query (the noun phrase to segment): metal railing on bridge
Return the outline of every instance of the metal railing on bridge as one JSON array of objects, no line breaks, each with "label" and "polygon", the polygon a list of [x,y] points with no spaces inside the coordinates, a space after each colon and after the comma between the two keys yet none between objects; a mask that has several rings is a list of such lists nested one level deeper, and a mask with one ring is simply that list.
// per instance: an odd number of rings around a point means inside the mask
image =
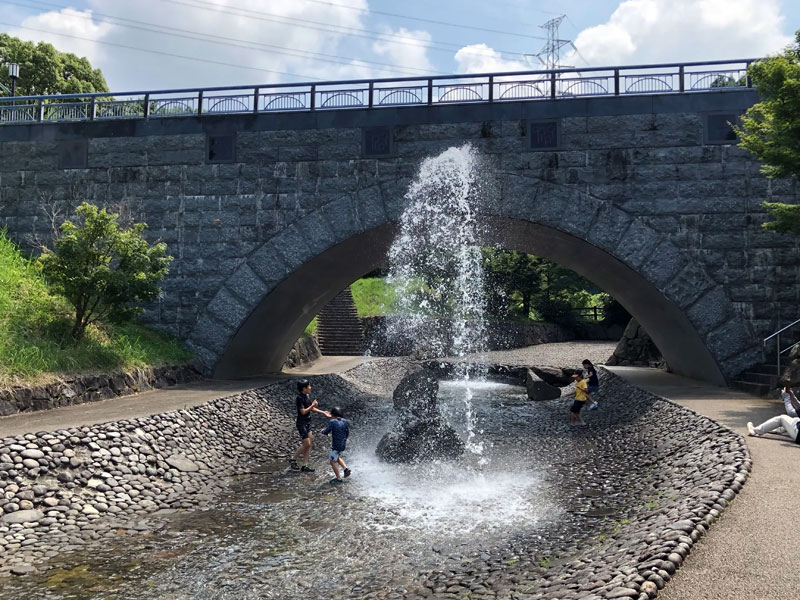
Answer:
[{"label": "metal railing on bridge", "polygon": [[606,96],[623,96],[649,94],[690,93],[736,89],[752,86],[746,69],[754,59],[739,60],[553,70],[408,78],[299,83],[237,87],[223,87],[114,93],[72,94],[0,98],[0,124],[174,117],[210,114],[241,114],[458,104]]}]

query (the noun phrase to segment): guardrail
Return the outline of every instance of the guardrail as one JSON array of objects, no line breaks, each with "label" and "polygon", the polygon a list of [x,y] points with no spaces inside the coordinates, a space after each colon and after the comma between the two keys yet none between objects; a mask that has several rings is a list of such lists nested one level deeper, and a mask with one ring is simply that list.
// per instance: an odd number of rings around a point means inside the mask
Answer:
[{"label": "guardrail", "polygon": [[436,105],[586,97],[676,93],[690,93],[752,87],[746,68],[756,59],[739,60],[516,72],[391,79],[359,80],[250,86],[86,94],[73,94],[0,98],[0,124],[174,117],[210,114],[239,114]]}]

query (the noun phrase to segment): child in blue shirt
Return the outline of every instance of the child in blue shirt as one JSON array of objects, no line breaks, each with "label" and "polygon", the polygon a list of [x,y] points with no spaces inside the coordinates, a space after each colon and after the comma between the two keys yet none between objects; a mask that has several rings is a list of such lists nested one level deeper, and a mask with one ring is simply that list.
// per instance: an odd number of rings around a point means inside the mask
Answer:
[{"label": "child in blue shirt", "polygon": [[330,419],[322,434],[332,434],[332,446],[330,451],[329,460],[335,476],[330,483],[342,483],[343,480],[340,474],[339,467],[343,468],[343,474],[345,478],[350,476],[351,472],[342,458],[341,453],[346,449],[346,442],[349,435],[349,426],[347,420],[343,418],[343,411],[337,406],[330,410]]}]

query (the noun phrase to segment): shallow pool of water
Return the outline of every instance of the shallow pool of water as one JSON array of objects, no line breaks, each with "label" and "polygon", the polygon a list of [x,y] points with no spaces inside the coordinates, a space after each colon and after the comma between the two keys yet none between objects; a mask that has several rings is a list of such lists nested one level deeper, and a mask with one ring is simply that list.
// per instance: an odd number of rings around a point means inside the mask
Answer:
[{"label": "shallow pool of water", "polygon": [[474,556],[493,557],[513,566],[515,548],[523,547],[532,552],[571,536],[563,528],[573,522],[565,512],[569,494],[581,497],[579,486],[561,489],[551,465],[573,455],[566,446],[559,450],[541,430],[563,416],[546,405],[529,402],[521,388],[496,383],[472,386],[469,412],[464,400],[467,390],[455,383],[442,384],[439,407],[463,437],[474,431],[476,443],[459,461],[413,465],[389,465],[379,462],[373,452],[381,436],[389,429],[393,416],[390,400],[371,400],[349,416],[352,425],[346,458],[354,473],[343,485],[333,485],[325,451],[328,440],[318,435],[314,450],[315,474],[290,472],[283,459],[258,467],[259,474],[237,478],[212,510],[161,515],[156,533],[135,536],[121,535],[95,551],[58,557],[51,563],[57,570],[4,583],[0,598],[182,598],[248,598],[361,597],[371,592],[413,589],[433,571],[455,567]]}]

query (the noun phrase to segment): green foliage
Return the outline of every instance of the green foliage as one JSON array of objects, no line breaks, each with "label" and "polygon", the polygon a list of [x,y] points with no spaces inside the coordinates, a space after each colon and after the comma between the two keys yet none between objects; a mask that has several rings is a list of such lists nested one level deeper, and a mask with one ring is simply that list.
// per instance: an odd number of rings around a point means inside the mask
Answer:
[{"label": "green foliage", "polygon": [[[757,88],[762,101],[748,109],[736,131],[740,138],[740,146],[755,154],[762,162],[761,170],[769,177],[800,177],[800,31],[797,31],[795,44],[787,48],[780,54],[754,62],[748,69],[748,73]],[[800,233],[800,210],[797,206],[778,203],[763,203],[772,221],[764,224],[764,228],[781,233]]]},{"label": "green foliage", "polygon": [[782,203],[776,203],[764,202],[763,204],[772,220],[763,224],[763,228],[779,233],[788,233],[800,235],[800,205],[793,205]]},{"label": "green foliage", "polygon": [[147,224],[137,222],[121,228],[117,215],[84,202],[76,210],[78,225],[66,220],[61,226],[59,236],[54,242],[55,251],[45,250],[38,260],[47,281],[75,307],[75,317],[71,335],[76,339],[81,339],[88,325],[103,320],[121,321],[130,318],[141,310],[137,304],[154,300],[160,295],[159,285],[167,273],[172,256],[167,256],[165,243],[148,244],[141,235]]},{"label": "green foliage", "polygon": [[741,139],[740,145],[756,155],[763,162],[762,171],[770,177],[800,176],[800,30],[796,35],[796,44],[786,49],[780,54],[757,61],[750,65],[748,73],[757,88],[762,101],[748,109],[737,132]]},{"label": "green foliage", "polygon": [[487,287],[490,291],[489,308],[492,314],[499,317],[508,316],[524,320],[532,319],[567,324],[573,324],[580,317],[574,309],[603,305],[603,299],[598,294],[599,290],[590,282],[573,271],[545,259],[524,253],[494,248],[483,248],[484,267],[487,279]]},{"label": "green foliage", "polygon": [[[77,57],[73,54],[59,52],[50,44],[43,42],[36,44],[13,37],[5,33],[0,33],[0,64],[15,63],[20,64],[20,75],[16,83],[16,95],[35,95],[89,93],[108,91],[108,86],[101,71],[93,68],[86,58]],[[0,84],[11,87],[7,69],[3,68],[0,72]]]},{"label": "green foliage", "polygon": [[0,386],[35,383],[56,377],[81,373],[185,363],[194,357],[177,340],[134,323],[89,325],[83,339],[76,342],[69,334],[72,325],[71,306],[63,297],[50,293],[42,275],[33,263],[25,258],[0,229],[0,329],[3,333],[0,337]]},{"label": "green foliage", "polygon": [[352,283],[350,287],[357,310],[360,317],[365,317],[392,314],[396,311],[396,294],[394,289],[388,285],[385,279],[376,277],[369,277],[360,279]]}]

